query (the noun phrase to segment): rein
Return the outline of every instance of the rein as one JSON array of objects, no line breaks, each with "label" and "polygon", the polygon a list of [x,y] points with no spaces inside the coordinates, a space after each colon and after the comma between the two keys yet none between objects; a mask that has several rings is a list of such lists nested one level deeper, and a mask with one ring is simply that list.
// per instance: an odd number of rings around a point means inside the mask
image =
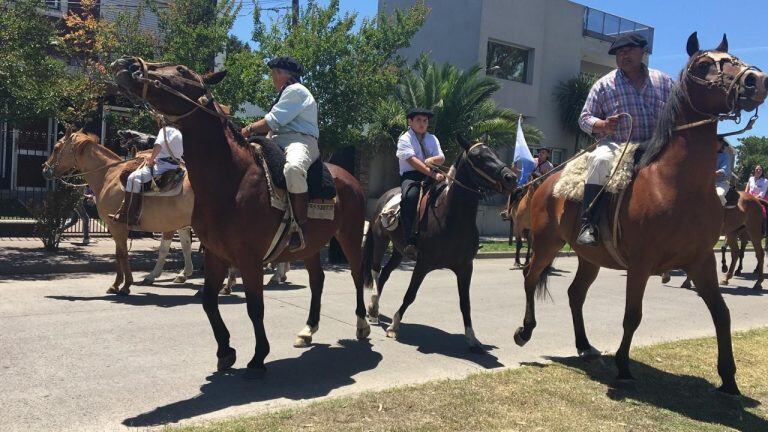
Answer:
[{"label": "rein", "polygon": [[[493,179],[483,171],[478,168],[471,160],[469,157],[469,153],[475,148],[482,145],[486,145],[482,142],[477,142],[464,152],[467,156],[464,158],[468,163],[475,173],[479,175],[491,184],[495,186],[500,193],[504,190],[500,182]],[[437,164],[429,163],[427,165],[433,170],[443,175],[452,182],[469,191],[482,196],[482,192],[478,188],[474,188],[466,185],[457,179],[454,175],[450,174],[450,169],[445,171],[445,167]]]},{"label": "rein", "polygon": [[72,154],[74,162],[73,168],[69,170],[67,174],[56,176],[55,173],[56,168],[60,163],[63,151],[59,151],[56,155],[54,162],[52,165],[45,162],[46,169],[49,170],[52,178],[72,187],[80,187],[87,186],[88,183],[75,184],[67,181],[66,179],[83,176],[119,165],[139,159],[141,157],[136,157],[129,159],[117,161],[86,172],[75,173],[79,170],[77,164],[77,160],[75,156],[75,149],[74,143],[67,147]]}]

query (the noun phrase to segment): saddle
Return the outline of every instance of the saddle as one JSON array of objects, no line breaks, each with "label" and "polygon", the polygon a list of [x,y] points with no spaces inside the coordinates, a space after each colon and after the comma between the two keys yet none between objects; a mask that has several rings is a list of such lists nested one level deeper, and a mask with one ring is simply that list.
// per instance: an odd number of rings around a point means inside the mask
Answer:
[{"label": "saddle", "polygon": [[[186,169],[182,166],[176,169],[168,171],[154,177],[151,181],[147,182],[142,185],[142,195],[147,196],[175,196],[181,194],[183,187],[183,182],[186,175]],[[124,168],[119,176],[121,187],[124,192],[129,175],[137,169],[141,167],[143,161],[139,159],[126,163]]]},{"label": "saddle", "polygon": [[[447,187],[447,183],[433,183],[427,186],[422,196],[417,208],[417,212],[418,216],[415,222],[416,226],[420,226],[424,219],[427,213],[427,209],[439,206],[439,199],[442,195],[443,190]],[[400,220],[402,193],[395,193],[382,208],[379,216],[383,227],[389,231],[394,231],[399,226]]]},{"label": "saddle", "polygon": [[[635,166],[643,153],[639,143],[630,143],[621,146],[616,150],[611,169],[614,174],[606,183],[605,192],[614,194],[626,189],[634,177]],[[562,172],[560,177],[555,185],[553,193],[555,197],[568,199],[572,201],[581,202],[583,198],[584,186],[587,175],[587,152],[568,163]],[[624,151],[624,158],[620,157]]]}]

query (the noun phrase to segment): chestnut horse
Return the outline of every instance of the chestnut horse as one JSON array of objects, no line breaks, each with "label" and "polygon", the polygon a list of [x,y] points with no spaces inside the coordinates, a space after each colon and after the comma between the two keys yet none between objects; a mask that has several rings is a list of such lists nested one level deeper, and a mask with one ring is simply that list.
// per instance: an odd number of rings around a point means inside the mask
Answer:
[{"label": "chestnut horse", "polygon": [[[227,72],[221,71],[202,77],[184,66],[169,64],[149,64],[138,58],[122,58],[110,65],[117,83],[128,96],[146,103],[157,114],[175,121],[184,135],[184,157],[195,196],[191,225],[205,246],[203,307],[210,322],[217,344],[218,370],[229,369],[236,362],[236,350],[230,346],[230,334],[220,314],[217,295],[231,264],[239,269],[243,279],[248,314],[254,326],[256,346],[244,377],[259,378],[266,372],[264,361],[270,350],[264,325],[263,262],[284,214],[271,206],[269,189],[262,164],[256,161],[250,147],[214,100],[207,87],[220,81]],[[356,290],[356,336],[361,340],[369,335],[370,327],[365,318],[361,256],[361,248],[365,215],[365,197],[359,182],[343,168],[328,164],[337,191],[334,220],[309,220],[305,234],[306,248],[295,253],[283,252],[275,262],[303,260],[309,274],[311,303],[306,326],[298,335],[296,345],[307,345],[318,326],[324,277],[319,250],[335,235],[348,259]]]},{"label": "chestnut horse", "polygon": [[553,190],[560,174],[556,174],[545,180],[531,200],[533,248],[532,260],[525,272],[526,309],[523,324],[515,333],[514,340],[520,347],[529,341],[536,324],[534,306],[536,294],[546,294],[546,274],[543,270],[551,263],[562,246],[569,242],[578,257],[578,270],[568,291],[578,353],[583,356],[600,355],[590,344],[585,331],[582,310],[587,291],[596,278],[601,267],[627,270],[626,297],[623,338],[615,357],[619,381],[633,380],[629,365],[629,352],[632,338],[641,321],[643,296],[649,276],[680,267],[690,275],[710,312],[716,329],[718,348],[718,372],[722,380],[721,392],[738,394],[731,340],[729,311],[719,290],[715,258],[712,249],[718,239],[723,221],[723,208],[715,192],[715,166],[718,147],[717,120],[755,109],[765,100],[768,76],[728,54],[726,37],[714,51],[700,51],[697,36],[694,32],[687,41],[688,61],[656,126],[655,133],[640,162],[634,179],[627,188],[618,213],[620,232],[617,251],[627,265],[622,265],[603,245],[588,247],[575,243],[580,227],[581,203],[554,197]]}]

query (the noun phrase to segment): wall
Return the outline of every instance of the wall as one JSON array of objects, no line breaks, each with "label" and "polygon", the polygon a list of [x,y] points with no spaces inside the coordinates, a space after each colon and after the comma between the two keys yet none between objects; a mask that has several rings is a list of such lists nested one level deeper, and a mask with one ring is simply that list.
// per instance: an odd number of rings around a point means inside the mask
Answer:
[{"label": "wall", "polygon": [[[101,16],[106,19],[110,20],[114,20],[120,12],[134,12],[136,7],[143,6],[144,10],[140,24],[142,29],[153,32],[157,32],[158,23],[157,16],[148,9],[145,5],[145,0],[101,0]],[[157,2],[160,7],[166,7],[166,1],[158,0]]]}]

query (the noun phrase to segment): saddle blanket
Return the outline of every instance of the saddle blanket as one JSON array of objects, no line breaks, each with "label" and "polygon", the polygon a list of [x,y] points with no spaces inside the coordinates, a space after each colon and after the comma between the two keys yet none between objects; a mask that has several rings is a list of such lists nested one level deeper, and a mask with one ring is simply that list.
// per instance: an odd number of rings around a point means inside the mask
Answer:
[{"label": "saddle blanket", "polygon": [[385,204],[380,214],[382,225],[387,231],[394,231],[399,225],[400,204],[402,197],[401,193],[397,193]]},{"label": "saddle blanket", "polygon": [[[182,193],[184,180],[186,176],[186,168],[180,167],[174,170],[168,171],[158,176],[155,176],[152,181],[142,184],[142,195],[146,197],[151,196],[176,196]],[[120,173],[120,187],[124,192],[128,176],[135,170],[125,169]]]},{"label": "saddle blanket", "polygon": [[[565,167],[560,177],[555,185],[553,193],[555,197],[561,198],[565,198],[572,201],[581,202],[583,199],[584,187],[587,175],[587,161],[588,153],[585,153],[572,161]],[[617,193],[625,189],[630,183],[633,178],[635,163],[635,153],[640,146],[637,142],[620,146],[615,152],[615,156],[611,166],[611,172],[615,173],[606,184],[605,191],[609,193]],[[622,153],[627,146],[623,158],[621,158]],[[622,165],[618,166],[620,157]]]},{"label": "saddle blanket", "polygon": [[[312,199],[308,202],[307,213],[307,217],[310,219],[327,220],[333,220],[335,213],[335,198],[333,199]],[[286,192],[281,190],[275,193],[271,198],[271,206],[285,212],[290,204]]]}]

